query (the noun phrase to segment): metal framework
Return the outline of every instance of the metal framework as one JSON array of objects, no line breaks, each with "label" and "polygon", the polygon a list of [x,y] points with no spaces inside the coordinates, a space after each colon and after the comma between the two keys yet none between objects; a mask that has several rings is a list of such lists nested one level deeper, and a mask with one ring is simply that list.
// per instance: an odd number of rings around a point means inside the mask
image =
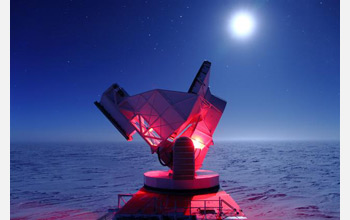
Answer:
[{"label": "metal framework", "polygon": [[212,136],[223,113],[226,103],[225,101],[211,94],[209,87],[210,67],[212,63],[205,61],[200,68],[188,91],[189,92],[182,92],[157,89],[131,96],[122,88],[115,83],[103,93],[100,102],[94,102],[97,106],[120,132],[129,142],[136,131],[149,145],[152,153],[157,153],[162,164],[172,168],[172,147],[175,140],[180,137],[184,136],[192,138],[196,151],[195,170],[200,168],[205,157],[209,146],[213,144]]},{"label": "metal framework", "polygon": [[[158,201],[157,197],[155,197],[150,199],[146,206],[139,212],[143,213],[147,209],[153,209],[154,214],[150,216],[159,217],[159,219],[163,219],[165,211],[168,215],[174,219],[181,217],[182,220],[185,215],[189,219],[193,219],[190,217],[196,216],[196,219],[248,219],[245,217],[239,215],[239,211],[243,210],[238,210],[230,205],[228,202],[221,198],[209,200],[198,199],[192,200],[186,200],[174,201],[174,205],[172,207],[168,207],[167,204],[163,204],[162,201]],[[121,204],[126,204],[125,197],[131,198],[134,194],[118,194],[118,206],[116,212],[124,206]],[[134,214],[118,214],[118,217],[138,217]],[[189,205],[183,206],[176,204],[182,204],[188,202]],[[146,215],[140,214],[139,218],[140,217],[144,217]],[[150,217],[148,214],[147,217]]]}]

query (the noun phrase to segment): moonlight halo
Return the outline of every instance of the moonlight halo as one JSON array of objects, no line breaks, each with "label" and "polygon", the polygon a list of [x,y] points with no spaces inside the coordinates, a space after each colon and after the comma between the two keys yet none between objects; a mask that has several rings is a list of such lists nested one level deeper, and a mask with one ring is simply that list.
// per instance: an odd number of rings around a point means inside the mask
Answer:
[{"label": "moonlight halo", "polygon": [[242,12],[235,13],[232,17],[229,24],[230,32],[231,32],[233,36],[240,38],[246,38],[250,36],[254,31],[255,27],[255,21],[253,16],[251,13],[244,11],[240,11]]}]

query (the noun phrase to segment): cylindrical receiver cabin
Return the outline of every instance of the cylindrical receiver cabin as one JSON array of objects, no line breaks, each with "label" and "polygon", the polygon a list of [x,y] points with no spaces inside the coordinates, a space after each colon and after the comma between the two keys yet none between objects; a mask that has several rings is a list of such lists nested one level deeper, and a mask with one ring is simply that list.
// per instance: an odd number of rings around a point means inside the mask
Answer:
[{"label": "cylindrical receiver cabin", "polygon": [[194,145],[191,139],[187,137],[181,137],[176,140],[174,145],[173,148],[173,179],[176,180],[190,180],[194,179],[195,173],[195,158]]}]

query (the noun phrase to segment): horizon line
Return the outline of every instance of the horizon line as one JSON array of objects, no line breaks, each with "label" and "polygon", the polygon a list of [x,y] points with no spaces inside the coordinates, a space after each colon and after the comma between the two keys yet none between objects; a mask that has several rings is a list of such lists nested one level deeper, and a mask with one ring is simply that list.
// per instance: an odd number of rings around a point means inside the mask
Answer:
[{"label": "horizon line", "polygon": [[[64,140],[56,141],[43,140],[41,141],[37,140],[33,141],[16,141],[10,140],[10,144],[33,144],[38,143],[36,144],[43,143],[50,143],[54,144],[54,143],[58,144],[79,143],[86,143],[84,144],[93,143],[145,143],[145,141],[143,140],[135,140],[131,141],[119,140],[111,140],[101,141],[103,140],[85,141],[84,140],[80,141],[71,140],[63,141]],[[326,141],[341,142],[340,138],[338,139],[330,139],[332,138],[326,139],[317,139],[313,138],[307,139],[299,139],[293,138],[295,139],[290,138],[292,139],[222,139],[214,140],[214,146],[216,142],[281,142],[285,141],[292,142],[306,141],[304,142],[313,141],[317,142],[322,141]]]}]

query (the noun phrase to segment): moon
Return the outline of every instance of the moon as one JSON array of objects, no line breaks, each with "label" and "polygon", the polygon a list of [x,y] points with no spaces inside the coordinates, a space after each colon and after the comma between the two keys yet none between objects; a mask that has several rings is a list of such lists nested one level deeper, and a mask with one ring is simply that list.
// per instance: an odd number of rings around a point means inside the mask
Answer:
[{"label": "moon", "polygon": [[255,26],[255,21],[253,16],[251,13],[244,11],[243,12],[239,12],[233,15],[230,21],[229,27],[231,32],[233,36],[240,38],[246,38],[250,36],[254,32]]}]

